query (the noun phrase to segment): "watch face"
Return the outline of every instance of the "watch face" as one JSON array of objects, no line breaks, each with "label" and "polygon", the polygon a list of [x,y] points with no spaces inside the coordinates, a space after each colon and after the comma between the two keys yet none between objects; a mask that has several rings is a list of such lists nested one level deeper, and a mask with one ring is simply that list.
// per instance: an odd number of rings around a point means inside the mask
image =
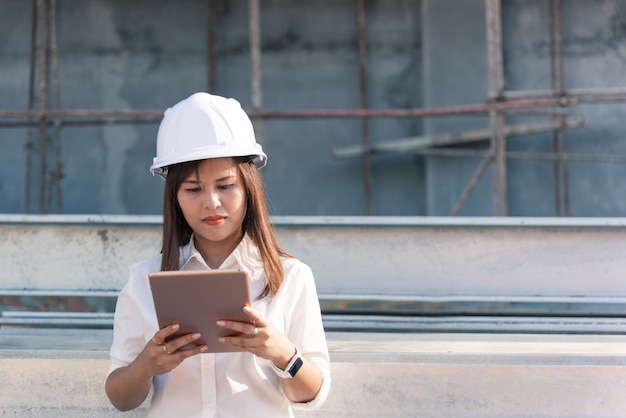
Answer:
[{"label": "watch face", "polygon": [[293,377],[294,377],[303,364],[303,362],[301,358],[299,357],[297,357],[293,365],[289,368],[288,372],[292,378]]}]

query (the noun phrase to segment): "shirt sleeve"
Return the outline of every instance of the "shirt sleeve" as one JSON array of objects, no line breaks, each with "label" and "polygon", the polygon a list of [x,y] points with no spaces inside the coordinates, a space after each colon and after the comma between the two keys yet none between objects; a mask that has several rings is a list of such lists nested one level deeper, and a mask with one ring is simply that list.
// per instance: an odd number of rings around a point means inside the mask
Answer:
[{"label": "shirt sleeve", "polygon": [[331,379],[330,372],[330,361],[325,334],[323,327],[320,306],[312,270],[306,265],[298,261],[285,281],[285,293],[281,296],[285,298],[285,327],[287,336],[298,348],[306,360],[314,364],[321,370],[323,377],[322,385],[317,395],[312,401],[305,403],[292,403],[293,408],[310,410],[320,407],[325,401],[330,390]]},{"label": "shirt sleeve", "polygon": [[114,325],[113,340],[110,352],[110,364],[107,376],[116,369],[127,366],[135,359],[144,348],[146,343],[142,321],[143,317],[136,294],[136,284],[133,280],[133,270],[131,267],[131,278],[119,294],[114,315]]}]

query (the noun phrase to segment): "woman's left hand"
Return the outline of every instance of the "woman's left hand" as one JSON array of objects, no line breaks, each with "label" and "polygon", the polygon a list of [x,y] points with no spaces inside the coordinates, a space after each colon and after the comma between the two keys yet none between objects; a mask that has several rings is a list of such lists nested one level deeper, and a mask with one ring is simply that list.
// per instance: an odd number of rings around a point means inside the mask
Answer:
[{"label": "woman's left hand", "polygon": [[[282,333],[273,326],[270,322],[265,320],[258,312],[250,307],[243,307],[244,312],[250,319],[250,323],[226,320],[221,320],[216,323],[220,326],[242,334],[237,336],[221,337],[220,341],[239,347],[262,358],[272,361],[275,366],[282,370],[286,368],[296,351],[295,345]],[[315,398],[323,382],[323,376],[321,370],[313,363],[304,359],[296,377],[292,379],[279,378],[280,385],[286,397],[293,402],[308,402]]]},{"label": "woman's left hand", "polygon": [[221,327],[241,333],[242,335],[222,337],[218,340],[227,343],[243,349],[254,354],[259,357],[270,360],[279,368],[284,369],[287,365],[295,353],[295,345],[284,335],[262,317],[252,308],[247,306],[243,308],[244,313],[251,319],[250,323],[227,320],[220,320],[216,323]]}]

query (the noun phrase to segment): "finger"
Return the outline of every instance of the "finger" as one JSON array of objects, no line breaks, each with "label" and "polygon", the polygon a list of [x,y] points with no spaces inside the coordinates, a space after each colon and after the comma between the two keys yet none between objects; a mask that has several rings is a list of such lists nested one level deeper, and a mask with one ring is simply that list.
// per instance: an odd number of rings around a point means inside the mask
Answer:
[{"label": "finger", "polygon": [[258,334],[258,326],[245,322],[234,321],[228,320],[218,320],[217,325],[244,335],[245,336],[252,336],[252,334],[257,334],[253,331],[256,329]]},{"label": "finger", "polygon": [[253,308],[249,306],[244,306],[243,310],[246,315],[251,319],[252,324],[257,325],[255,326],[263,327],[267,325],[266,322],[262,316]]},{"label": "finger", "polygon": [[[176,323],[162,328],[154,334],[152,341],[157,345],[161,345],[172,335],[176,333],[180,329],[180,325]],[[159,341],[162,344],[158,344]]]},{"label": "finger", "polygon": [[201,337],[201,334],[196,332],[197,333],[192,333],[183,335],[167,342],[167,350],[170,352],[174,352],[188,345],[193,343]]},{"label": "finger", "polygon": [[199,354],[208,350],[208,346],[204,344],[196,346],[190,349],[171,351],[170,343],[166,343],[161,346],[154,347],[158,349],[151,354],[152,362],[152,371],[153,375],[158,375],[169,372],[180,365],[184,360],[195,355]]},{"label": "finger", "polygon": [[175,355],[179,356],[180,361],[181,361],[189,357],[199,354],[208,350],[208,346],[203,344],[190,349],[180,350],[175,353]]},{"label": "finger", "polygon": [[244,336],[229,336],[219,337],[218,341],[225,343],[248,350],[251,350],[259,346],[261,343],[252,338],[248,336],[242,335]]}]

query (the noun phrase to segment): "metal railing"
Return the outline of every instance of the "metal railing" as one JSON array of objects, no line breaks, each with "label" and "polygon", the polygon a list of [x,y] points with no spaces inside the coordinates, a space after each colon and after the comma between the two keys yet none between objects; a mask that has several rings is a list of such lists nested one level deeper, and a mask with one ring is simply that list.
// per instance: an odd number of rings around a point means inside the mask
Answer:
[{"label": "metal railing", "polygon": [[[378,294],[319,294],[324,326],[327,331],[368,332],[495,332],[518,333],[595,333],[626,334],[626,298],[622,297],[470,296],[405,296]],[[118,292],[114,290],[29,289],[0,289],[0,323],[0,327],[68,328],[93,329],[112,328],[115,302]],[[105,307],[106,311],[93,311],[72,312],[52,310],[65,305],[60,299],[81,299],[81,306],[88,308],[97,304]],[[21,299],[20,307],[13,309],[5,303],[8,297]],[[24,299],[31,300],[23,304]]]}]

